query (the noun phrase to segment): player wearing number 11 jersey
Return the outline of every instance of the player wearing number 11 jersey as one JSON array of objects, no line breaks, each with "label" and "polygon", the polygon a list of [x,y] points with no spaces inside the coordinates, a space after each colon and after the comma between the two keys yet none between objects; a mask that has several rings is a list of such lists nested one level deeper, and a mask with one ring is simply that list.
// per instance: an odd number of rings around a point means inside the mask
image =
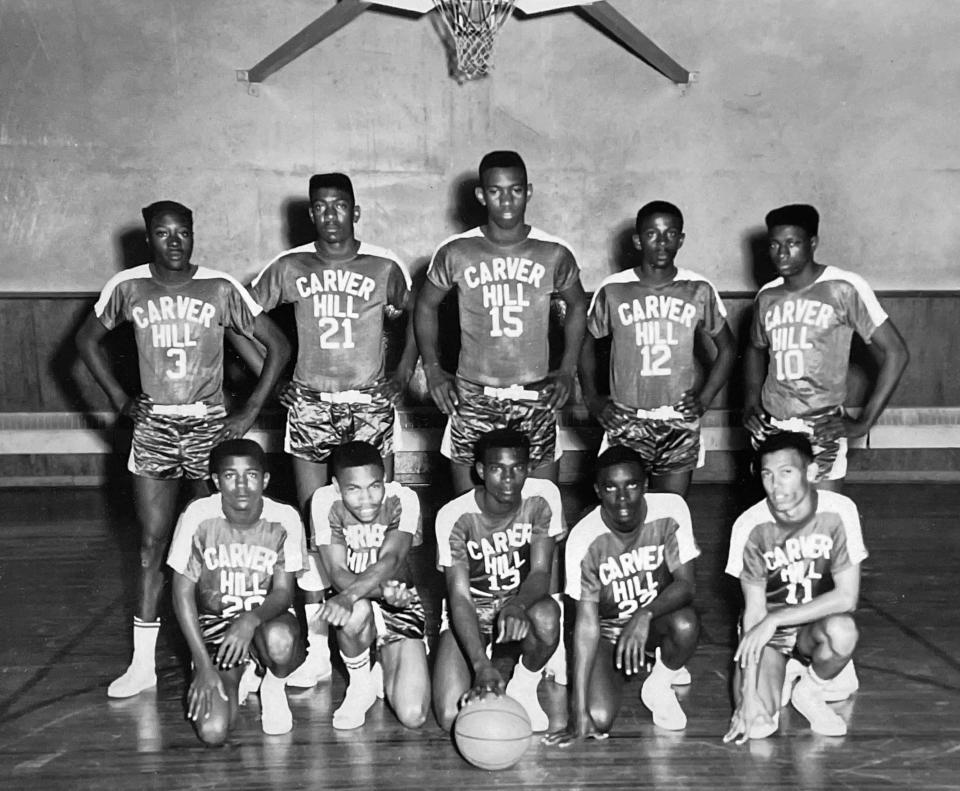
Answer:
[{"label": "player wearing number 11 jersey", "polygon": [[[904,341],[865,280],[857,274],[817,263],[813,257],[819,241],[819,214],[813,206],[798,204],[776,208],[766,216],[771,260],[781,277],[763,286],[756,296],[750,342],[745,355],[745,397],[744,424],[753,436],[755,445],[764,437],[776,431],[800,431],[811,436],[818,467],[819,486],[839,490],[846,474],[847,438],[863,436],[877,420],[898,383],[909,357]],[[844,414],[851,339],[854,332],[878,349],[882,358],[876,384],[857,420]]]}]

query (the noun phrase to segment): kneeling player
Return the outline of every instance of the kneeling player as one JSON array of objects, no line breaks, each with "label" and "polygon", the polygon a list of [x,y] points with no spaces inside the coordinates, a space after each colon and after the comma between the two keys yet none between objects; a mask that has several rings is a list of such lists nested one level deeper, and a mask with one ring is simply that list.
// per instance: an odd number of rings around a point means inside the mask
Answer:
[{"label": "kneeling player", "polygon": [[445,573],[448,594],[446,614],[453,629],[442,627],[434,670],[433,689],[435,715],[441,727],[448,731],[457,715],[460,699],[505,692],[522,704],[530,717],[533,730],[547,730],[548,718],[536,698],[541,670],[556,649],[560,637],[558,604],[548,594],[556,540],[564,534],[560,493],[554,483],[529,477],[529,439],[517,431],[502,429],[485,433],[477,443],[475,469],[483,484],[448,503],[436,514],[438,565]]},{"label": "kneeling player", "polygon": [[681,496],[669,493],[645,493],[646,470],[638,453],[617,445],[602,453],[596,463],[595,491],[602,502],[572,529],[566,548],[566,593],[577,601],[574,637],[574,678],[568,728],[547,737],[544,741],[564,747],[584,738],[605,739],[623,701],[624,682],[642,671],[646,655],[659,648],[653,668],[641,687],[641,700],[652,712],[656,726],[678,731],[686,727],[686,717],[672,688],[676,672],[693,656],[699,633],[699,618],[691,606],[695,585],[693,561],[700,553],[693,534],[689,511]]},{"label": "kneeling player", "polygon": [[[402,724],[410,728],[420,727],[426,719],[430,698],[430,686],[426,655],[424,610],[411,574],[407,556],[411,547],[422,542],[419,499],[414,491],[395,482],[385,483],[384,461],[375,447],[365,442],[355,441],[340,446],[332,456],[333,483],[314,493],[311,506],[314,541],[337,594],[321,604],[317,617],[336,628],[340,652],[349,674],[346,697],[333,716],[334,729],[359,728],[378,695],[385,696]],[[371,673],[370,648],[375,643],[379,653],[383,692]]]},{"label": "kneeling player", "polygon": [[831,696],[828,681],[836,679],[849,664],[859,636],[852,614],[858,602],[861,563],[866,557],[857,507],[849,498],[834,492],[814,488],[818,470],[809,438],[801,434],[783,433],[766,438],[757,450],[765,499],[742,514],[733,526],[726,572],[740,579],[745,601],[742,623],[743,635],[734,657],[736,665],[734,687],[736,709],[724,741],[764,738],[777,730],[788,658],[795,657],[809,665],[792,690],[789,698],[818,734],[844,736],[847,723],[825,703]]},{"label": "kneeling player", "polygon": [[236,439],[219,444],[211,453],[210,468],[217,494],[193,501],[182,514],[176,528],[167,563],[176,571],[173,581],[173,602],[178,621],[191,652],[194,670],[187,697],[187,712],[201,740],[210,747],[224,743],[237,713],[239,681],[248,658],[266,671],[260,689],[263,732],[278,735],[292,730],[292,719],[282,679],[303,661],[304,647],[297,619],[291,611],[295,574],[303,570],[306,547],[302,523],[296,509],[262,496],[269,479],[262,449],[252,440]]}]

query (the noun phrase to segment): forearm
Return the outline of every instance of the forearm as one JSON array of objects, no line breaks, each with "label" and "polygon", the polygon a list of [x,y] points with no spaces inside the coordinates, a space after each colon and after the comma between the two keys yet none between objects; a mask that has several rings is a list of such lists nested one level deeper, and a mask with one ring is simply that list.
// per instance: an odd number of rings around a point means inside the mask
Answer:
[{"label": "forearm", "polygon": [[559,369],[573,376],[576,372],[578,363],[580,357],[586,329],[586,319],[585,306],[580,302],[572,302],[568,301],[566,318],[564,324],[564,350]]},{"label": "forearm", "polygon": [[788,606],[769,611],[767,616],[777,628],[804,624],[819,620],[828,616],[852,612],[856,608],[857,598],[838,589],[834,589],[818,596],[810,601],[800,605]]},{"label": "forearm", "polygon": [[717,354],[699,394],[699,400],[705,410],[709,407],[722,387],[728,380],[736,360],[736,349],[731,344],[718,347]]},{"label": "forearm", "polygon": [[401,357],[398,363],[398,368],[402,370],[412,371],[416,365],[418,354],[418,350],[416,338],[414,317],[409,313],[405,313],[404,318],[406,321],[404,331],[404,345]]},{"label": "forearm", "polygon": [[549,594],[550,576],[550,572],[546,570],[535,570],[530,572],[519,588],[514,600],[526,609]]},{"label": "forearm", "polygon": [[450,604],[450,614],[453,628],[458,638],[466,659],[474,672],[481,666],[489,662],[481,636],[475,604],[472,599],[466,599],[461,596],[451,596],[449,600]]},{"label": "forearm", "polygon": [[400,558],[393,554],[380,556],[377,562],[371,565],[359,574],[355,574],[344,567],[339,567],[331,573],[333,586],[343,596],[347,598],[353,603],[361,599],[376,598],[382,583],[394,578],[400,565]]},{"label": "forearm", "polygon": [[909,360],[909,356],[904,348],[903,353],[887,353],[881,366],[875,387],[863,409],[860,420],[872,427],[882,413],[897,386]]},{"label": "forearm", "polygon": [[414,321],[414,329],[416,342],[425,368],[432,366],[439,366],[439,353],[438,342],[439,324],[436,307],[418,300],[415,310]]},{"label": "forearm", "polygon": [[582,617],[578,611],[574,635],[574,646],[573,691],[570,701],[570,709],[572,713],[582,715],[589,711],[589,684],[598,648],[599,634],[599,623],[596,617],[592,618]]},{"label": "forearm", "polygon": [[203,641],[199,625],[199,617],[192,588],[188,591],[178,591],[175,584],[173,594],[173,604],[175,613],[179,626],[188,646],[195,668],[212,667],[213,664]]},{"label": "forearm", "polygon": [[261,377],[268,351],[264,346],[236,331],[228,328],[225,333],[231,345],[244,363],[256,376]]},{"label": "forearm", "polygon": [[275,586],[259,606],[249,612],[255,617],[260,625],[274,619],[289,609],[292,605],[292,588],[278,590]]},{"label": "forearm", "polygon": [[119,412],[130,398],[129,394],[124,390],[112,372],[105,352],[97,339],[86,340],[78,338],[78,351],[82,359],[98,384],[106,394],[115,410]]},{"label": "forearm", "polygon": [[762,388],[766,372],[766,354],[764,350],[750,344],[744,353],[744,392],[745,408],[761,407],[761,400]]},{"label": "forearm", "polygon": [[675,611],[692,603],[694,591],[693,586],[685,581],[675,579],[654,599],[641,609],[650,613],[652,619]]},{"label": "forearm", "polygon": [[256,330],[256,339],[266,346],[266,355],[257,384],[247,401],[246,407],[254,414],[258,414],[274,389],[290,357],[290,348],[285,338],[280,334],[279,330],[272,327],[269,330],[258,323]]},{"label": "forearm", "polygon": [[598,393],[596,382],[597,371],[596,352],[596,341],[588,332],[584,337],[580,354],[578,371],[581,390],[586,401],[596,397]]}]

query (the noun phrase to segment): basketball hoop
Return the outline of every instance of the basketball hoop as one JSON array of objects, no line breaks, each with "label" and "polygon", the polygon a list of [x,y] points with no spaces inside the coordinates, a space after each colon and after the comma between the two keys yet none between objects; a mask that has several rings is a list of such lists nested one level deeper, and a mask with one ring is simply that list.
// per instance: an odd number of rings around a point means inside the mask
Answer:
[{"label": "basketball hoop", "polygon": [[512,12],[516,0],[433,0],[439,15],[444,21],[455,45],[455,63],[452,75],[460,82],[477,79],[486,75],[490,69],[496,35]]}]

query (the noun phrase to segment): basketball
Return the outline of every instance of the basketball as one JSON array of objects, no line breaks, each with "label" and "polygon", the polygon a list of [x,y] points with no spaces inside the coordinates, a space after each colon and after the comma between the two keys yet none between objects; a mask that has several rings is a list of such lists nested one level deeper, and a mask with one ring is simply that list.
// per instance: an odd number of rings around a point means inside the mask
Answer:
[{"label": "basketball", "polygon": [[461,710],[455,722],[454,731],[455,742],[462,756],[473,765],[486,770],[498,770],[507,768],[515,764],[528,748],[532,732],[530,719],[520,703],[509,697],[492,695],[468,702]]}]

